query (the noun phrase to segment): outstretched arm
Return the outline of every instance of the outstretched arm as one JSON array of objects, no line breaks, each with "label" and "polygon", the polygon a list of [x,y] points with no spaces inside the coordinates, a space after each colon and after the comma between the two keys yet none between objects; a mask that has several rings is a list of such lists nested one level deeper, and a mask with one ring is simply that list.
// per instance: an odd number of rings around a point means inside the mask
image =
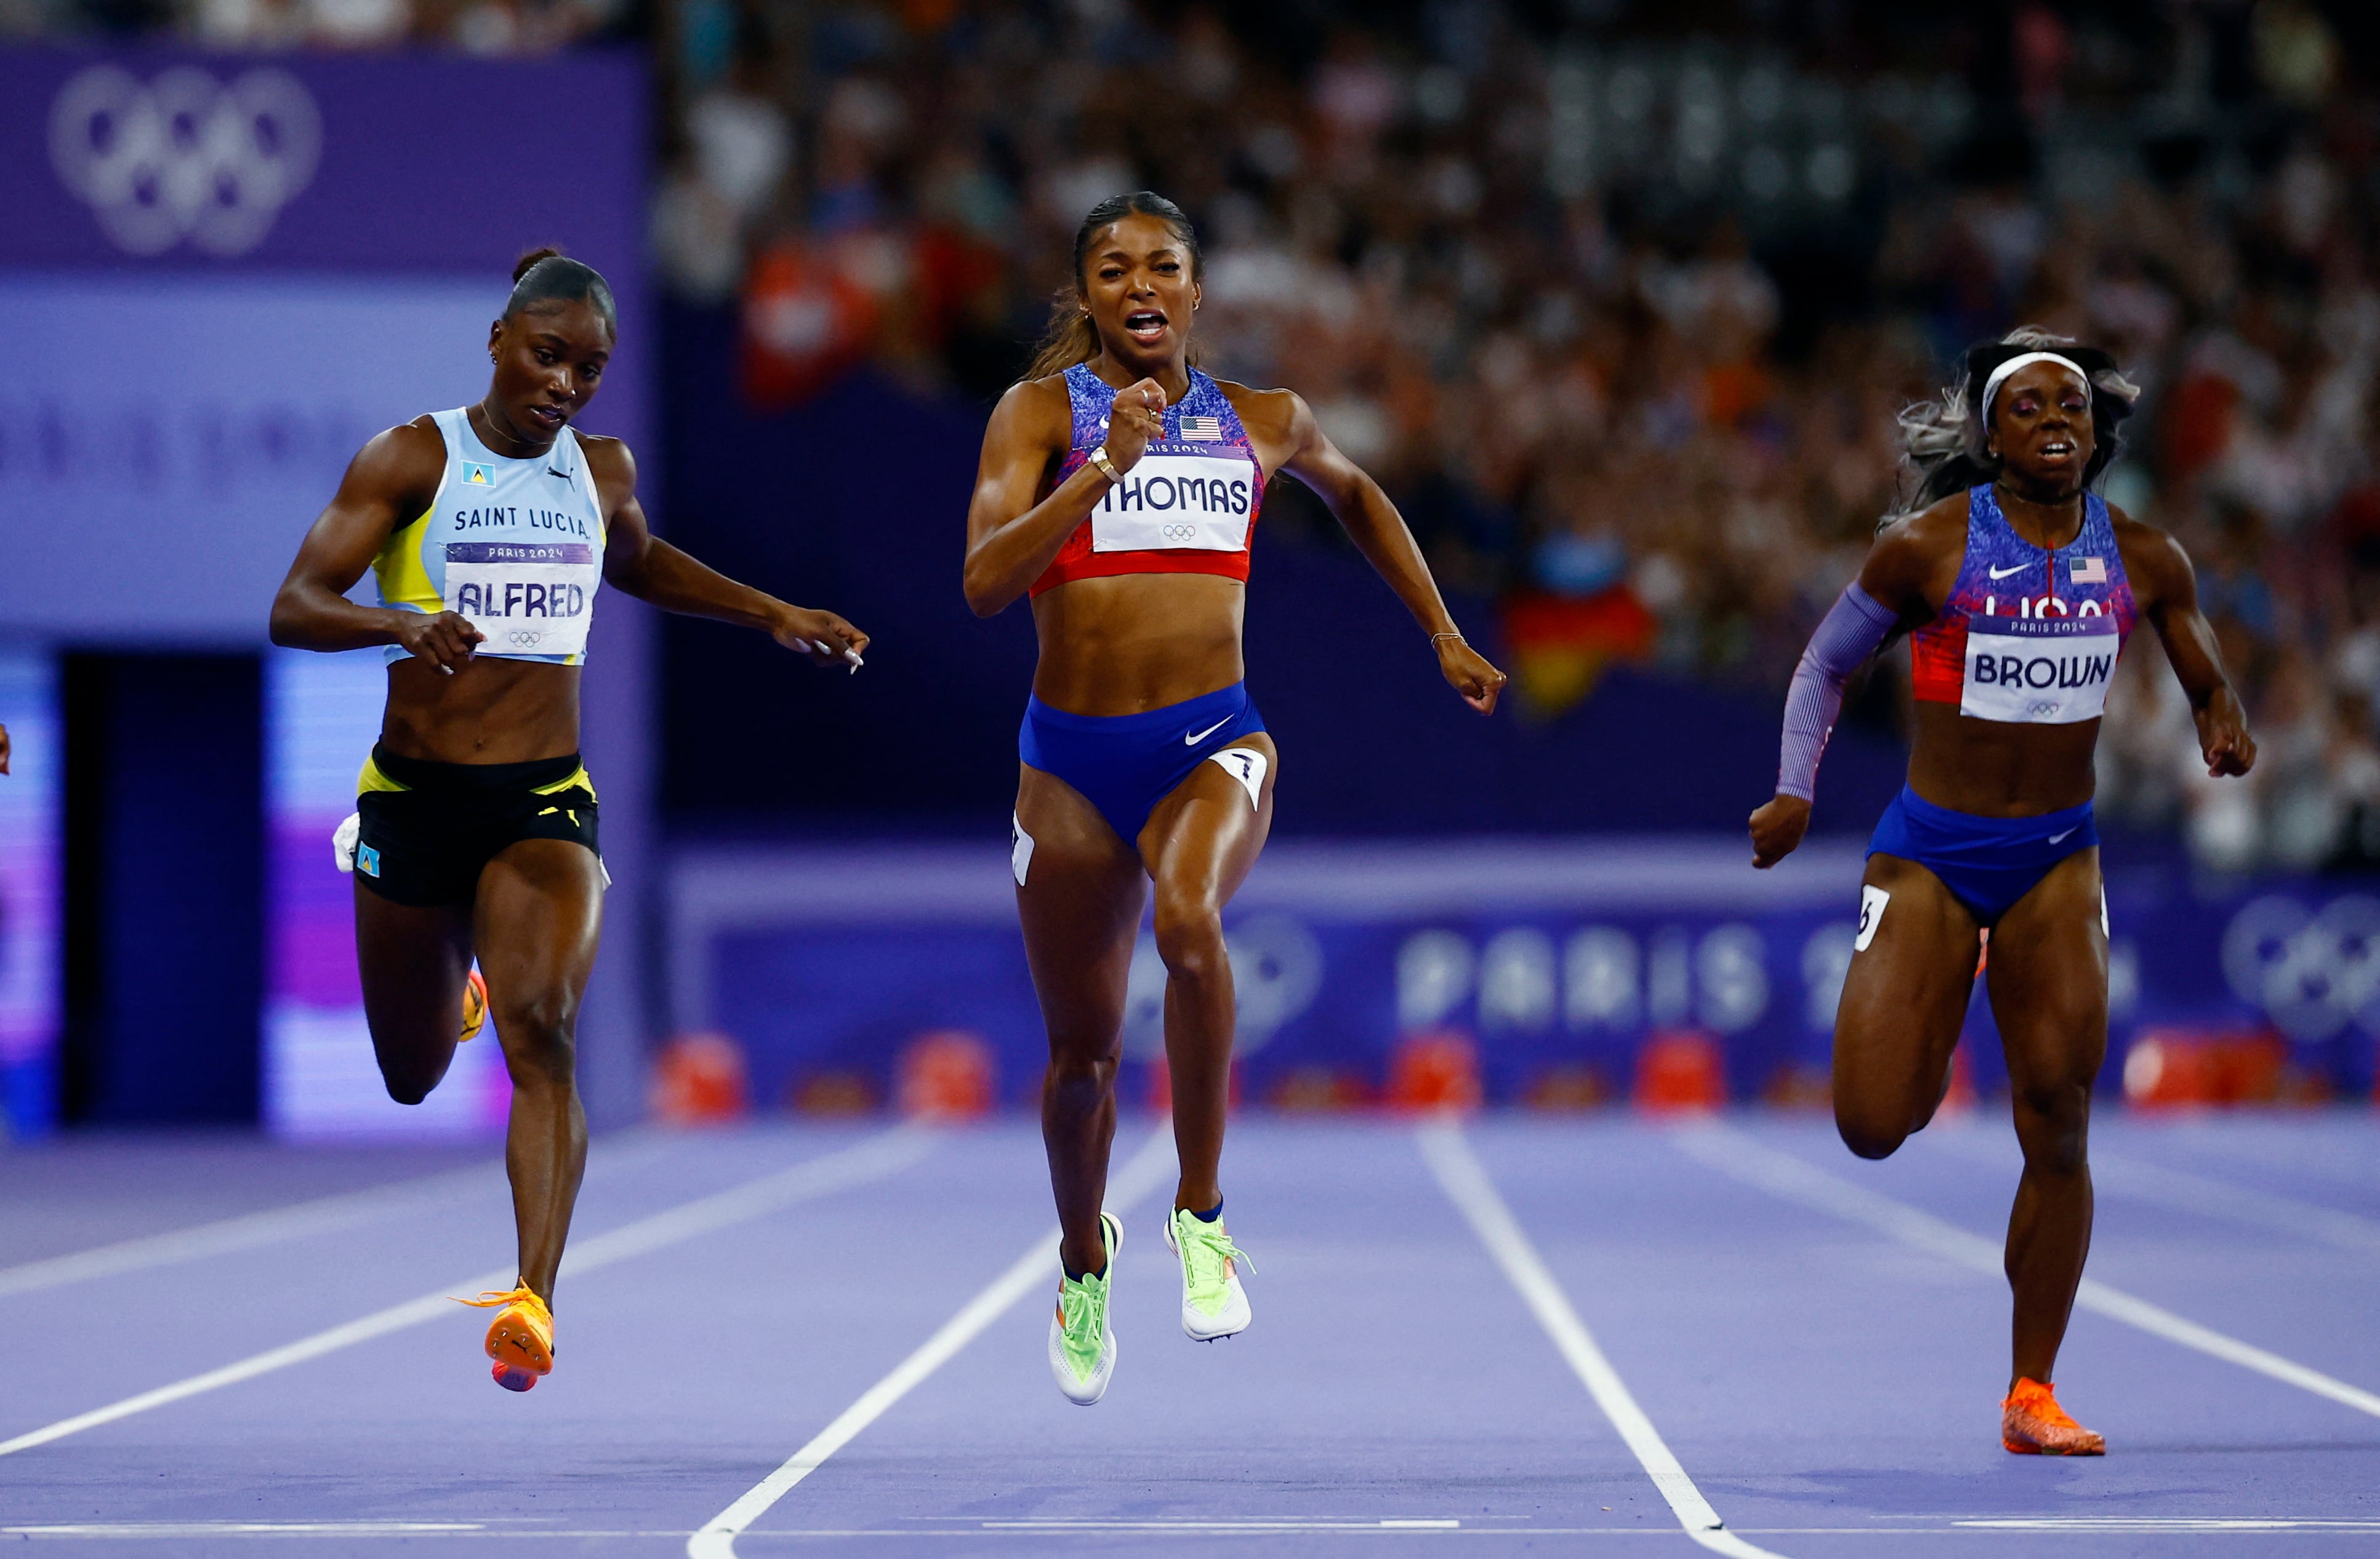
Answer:
[{"label": "outstretched arm", "polygon": [[1426,562],[1407,526],[1378,483],[1339,451],[1320,429],[1304,400],[1291,395],[1290,453],[1280,467],[1317,493],[1359,550],[1431,636],[1443,676],[1469,705],[1484,715],[1492,713],[1508,677],[1465,643],[1448,611]]},{"label": "outstretched arm", "polygon": [[608,508],[603,572],[606,581],[625,593],[670,612],[715,620],[760,630],[817,665],[849,664],[856,671],[869,637],[832,611],[795,607],[720,574],[673,545],[653,536],[635,493],[635,464],[625,445],[615,441],[589,439],[584,447]]},{"label": "outstretched arm", "polygon": [[2257,751],[2242,707],[2223,669],[2214,633],[2199,608],[2193,568],[2182,548],[2168,532],[2119,516],[2127,572],[2131,575],[2145,615],[2158,633],[2168,660],[2192,706],[2203,755],[2210,777],[2244,776],[2252,767]]}]

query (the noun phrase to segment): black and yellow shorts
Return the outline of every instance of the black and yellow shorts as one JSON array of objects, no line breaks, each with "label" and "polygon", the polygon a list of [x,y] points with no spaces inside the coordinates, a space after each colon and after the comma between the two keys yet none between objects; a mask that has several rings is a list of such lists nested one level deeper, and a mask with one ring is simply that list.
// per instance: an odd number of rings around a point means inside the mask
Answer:
[{"label": "black and yellow shorts", "polygon": [[600,858],[597,796],[578,755],[516,764],[464,765],[397,756],[376,745],[358,776],[358,833],[354,869],[358,881],[391,901],[417,907],[473,903],[481,870],[500,852],[523,840],[552,839],[582,844]]}]

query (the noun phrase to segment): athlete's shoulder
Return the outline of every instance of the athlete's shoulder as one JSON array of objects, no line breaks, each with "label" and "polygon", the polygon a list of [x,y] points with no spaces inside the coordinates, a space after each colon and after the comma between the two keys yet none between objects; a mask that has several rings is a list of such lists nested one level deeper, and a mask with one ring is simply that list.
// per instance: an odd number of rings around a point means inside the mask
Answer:
[{"label": "athlete's shoulder", "polygon": [[1217,380],[1217,387],[1251,433],[1279,438],[1287,436],[1301,417],[1312,415],[1297,393],[1287,389],[1260,390],[1238,382]]},{"label": "athlete's shoulder", "polygon": [[443,477],[446,458],[445,441],[431,414],[425,414],[407,422],[385,429],[367,441],[350,464],[347,480],[370,490],[390,496],[419,494],[425,501]]},{"label": "athlete's shoulder", "polygon": [[633,487],[636,478],[637,465],[633,452],[624,440],[615,437],[577,433],[576,437],[588,463],[589,469],[600,483],[624,482]]},{"label": "athlete's shoulder", "polygon": [[1064,371],[1041,377],[1019,381],[1003,393],[994,409],[988,437],[1002,434],[1056,441],[1062,444],[1071,441],[1073,426],[1071,396]]},{"label": "athlete's shoulder", "polygon": [[1876,546],[1877,550],[1934,553],[1954,546],[1963,552],[1968,527],[1970,498],[1966,492],[1959,492],[1916,511],[1895,517],[1878,529]]},{"label": "athlete's shoulder", "polygon": [[2132,516],[2112,503],[2107,505],[2112,530],[2129,574],[2140,576],[2143,582],[2155,584],[2190,575],[2192,567],[2180,540],[2163,527]]}]

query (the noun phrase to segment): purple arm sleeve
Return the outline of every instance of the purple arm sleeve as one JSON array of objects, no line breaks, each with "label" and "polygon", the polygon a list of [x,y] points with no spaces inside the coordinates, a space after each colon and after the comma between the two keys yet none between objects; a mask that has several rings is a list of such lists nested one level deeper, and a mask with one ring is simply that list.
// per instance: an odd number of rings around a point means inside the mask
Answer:
[{"label": "purple arm sleeve", "polygon": [[1826,743],[1839,716],[1848,678],[1881,646],[1899,620],[1896,614],[1869,597],[1855,581],[1847,586],[1815,633],[1796,669],[1786,703],[1777,793],[1809,800],[1814,797],[1815,776]]}]

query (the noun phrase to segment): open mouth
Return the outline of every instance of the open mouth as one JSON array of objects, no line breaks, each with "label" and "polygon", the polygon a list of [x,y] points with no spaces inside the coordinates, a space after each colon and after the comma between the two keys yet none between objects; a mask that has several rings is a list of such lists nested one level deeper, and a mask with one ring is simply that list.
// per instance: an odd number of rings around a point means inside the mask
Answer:
[{"label": "open mouth", "polygon": [[548,429],[559,429],[566,419],[566,413],[564,408],[548,405],[529,406],[528,413],[540,427]]},{"label": "open mouth", "polygon": [[1143,344],[1153,344],[1162,338],[1168,325],[1167,316],[1161,311],[1152,309],[1135,310],[1126,315],[1123,322],[1126,332]]},{"label": "open mouth", "polygon": [[2069,441],[2062,440],[2052,440],[2039,446],[2039,455],[2045,460],[2052,461],[2070,458],[2074,452],[2074,446]]}]

